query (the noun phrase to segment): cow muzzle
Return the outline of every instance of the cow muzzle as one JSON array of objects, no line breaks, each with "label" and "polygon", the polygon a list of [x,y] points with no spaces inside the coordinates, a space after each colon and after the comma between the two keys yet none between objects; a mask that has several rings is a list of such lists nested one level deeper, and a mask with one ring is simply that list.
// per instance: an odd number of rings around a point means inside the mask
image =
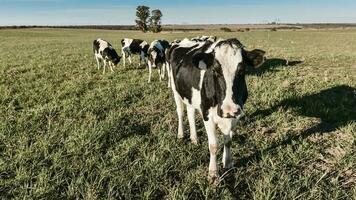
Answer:
[{"label": "cow muzzle", "polygon": [[239,106],[227,106],[223,108],[222,109],[223,117],[226,118],[235,118],[239,119],[245,115],[242,108]]}]

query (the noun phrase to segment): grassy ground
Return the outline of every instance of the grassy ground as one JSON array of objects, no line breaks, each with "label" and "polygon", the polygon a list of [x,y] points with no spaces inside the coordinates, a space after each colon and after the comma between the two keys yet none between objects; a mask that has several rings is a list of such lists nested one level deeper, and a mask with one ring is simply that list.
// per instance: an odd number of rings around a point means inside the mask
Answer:
[{"label": "grassy ground", "polygon": [[[177,122],[174,103],[171,92],[166,86],[166,82],[159,82],[156,70],[151,84],[147,84],[147,69],[136,69],[136,64],[124,69],[121,64],[114,73],[103,73],[97,70],[92,50],[92,40],[101,37],[108,40],[117,48],[122,37],[141,38],[150,41],[156,38],[173,39],[200,35],[205,33],[181,33],[143,34],[136,32],[87,30],[0,30],[0,198],[33,199],[162,199],[356,199],[356,121],[356,30],[301,31],[267,32],[262,31],[238,33],[207,33],[227,38],[238,37],[248,49],[259,48],[267,51],[269,60],[258,70],[249,70],[247,77],[249,97],[246,107],[247,118],[238,125],[233,141],[233,155],[237,168],[230,173],[218,187],[210,186],[207,181],[209,154],[206,134],[199,116],[198,131],[200,143],[197,147],[189,142],[187,121],[185,121],[185,131],[187,138],[181,141],[176,138]],[[286,67],[284,58],[290,61]],[[222,155],[221,148],[219,154],[219,162]]]}]

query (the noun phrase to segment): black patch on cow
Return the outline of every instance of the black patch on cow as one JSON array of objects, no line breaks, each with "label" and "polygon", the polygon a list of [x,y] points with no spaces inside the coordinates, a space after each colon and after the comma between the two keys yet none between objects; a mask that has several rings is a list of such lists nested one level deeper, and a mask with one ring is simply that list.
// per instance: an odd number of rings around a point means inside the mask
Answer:
[{"label": "black patch on cow", "polygon": [[237,103],[242,109],[247,99],[248,95],[247,87],[245,79],[245,68],[244,63],[240,63],[238,66],[238,70],[236,72],[235,78],[233,82],[233,95],[232,95],[234,103]]},{"label": "black patch on cow", "polygon": [[144,40],[137,39],[133,39],[130,45],[129,44],[130,53],[135,54],[140,54],[142,50],[141,46],[140,45],[143,41]]},{"label": "black patch on cow", "polygon": [[224,99],[226,95],[225,93],[226,89],[226,84],[221,67],[221,64],[216,60],[214,60],[213,65],[209,67],[205,73],[201,93],[202,103],[201,107],[203,115],[203,118],[205,121],[208,120],[208,112],[211,107],[216,107],[214,106],[219,105],[218,107],[217,114],[222,117],[222,113],[221,106]]},{"label": "black patch on cow", "polygon": [[214,61],[214,57],[213,53],[206,53],[202,52],[198,52],[193,55],[192,62],[194,66],[199,67],[199,62],[202,61],[208,66],[206,67],[212,66]]}]

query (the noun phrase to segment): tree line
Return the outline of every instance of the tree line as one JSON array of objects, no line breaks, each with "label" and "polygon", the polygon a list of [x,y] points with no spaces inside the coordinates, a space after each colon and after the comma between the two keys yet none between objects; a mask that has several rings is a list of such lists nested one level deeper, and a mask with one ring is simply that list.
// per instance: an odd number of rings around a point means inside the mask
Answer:
[{"label": "tree line", "polygon": [[162,12],[158,9],[152,10],[150,13],[150,8],[147,6],[141,5],[136,8],[136,17],[137,17],[135,21],[137,26],[141,31],[145,32],[150,31],[154,33],[157,33],[162,31],[161,21],[163,16]]}]

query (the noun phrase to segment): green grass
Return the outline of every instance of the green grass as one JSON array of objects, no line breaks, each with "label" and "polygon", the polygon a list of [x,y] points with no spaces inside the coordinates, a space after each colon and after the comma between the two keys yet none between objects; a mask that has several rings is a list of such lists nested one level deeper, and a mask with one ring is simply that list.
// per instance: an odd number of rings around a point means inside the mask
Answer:
[{"label": "green grass", "polygon": [[[143,34],[138,32],[86,30],[44,29],[28,29],[24,30],[0,30],[0,199],[163,199],[356,199],[356,121],[356,29],[315,31],[317,30],[229,33],[215,32]],[[98,72],[92,50],[92,41],[99,37],[106,39],[119,49],[119,42],[123,37],[140,38],[150,41],[157,38],[173,39],[212,33],[225,38],[236,37],[249,49],[260,48],[265,50],[270,60],[258,70],[250,69],[247,77],[249,96],[245,109],[248,117],[238,125],[233,140],[232,152],[237,168],[218,186],[210,186],[207,181],[209,155],[206,133],[198,116],[198,135],[201,143],[196,146],[190,143],[188,135],[188,123],[185,117],[185,130],[186,138],[182,141],[177,139],[177,121],[174,102],[166,81],[159,83],[157,72],[153,72],[153,82],[147,85],[148,69],[135,69],[136,63],[123,70],[122,62],[113,74]],[[286,66],[280,58],[298,62]],[[222,151],[220,147],[218,159],[221,164]]]}]

